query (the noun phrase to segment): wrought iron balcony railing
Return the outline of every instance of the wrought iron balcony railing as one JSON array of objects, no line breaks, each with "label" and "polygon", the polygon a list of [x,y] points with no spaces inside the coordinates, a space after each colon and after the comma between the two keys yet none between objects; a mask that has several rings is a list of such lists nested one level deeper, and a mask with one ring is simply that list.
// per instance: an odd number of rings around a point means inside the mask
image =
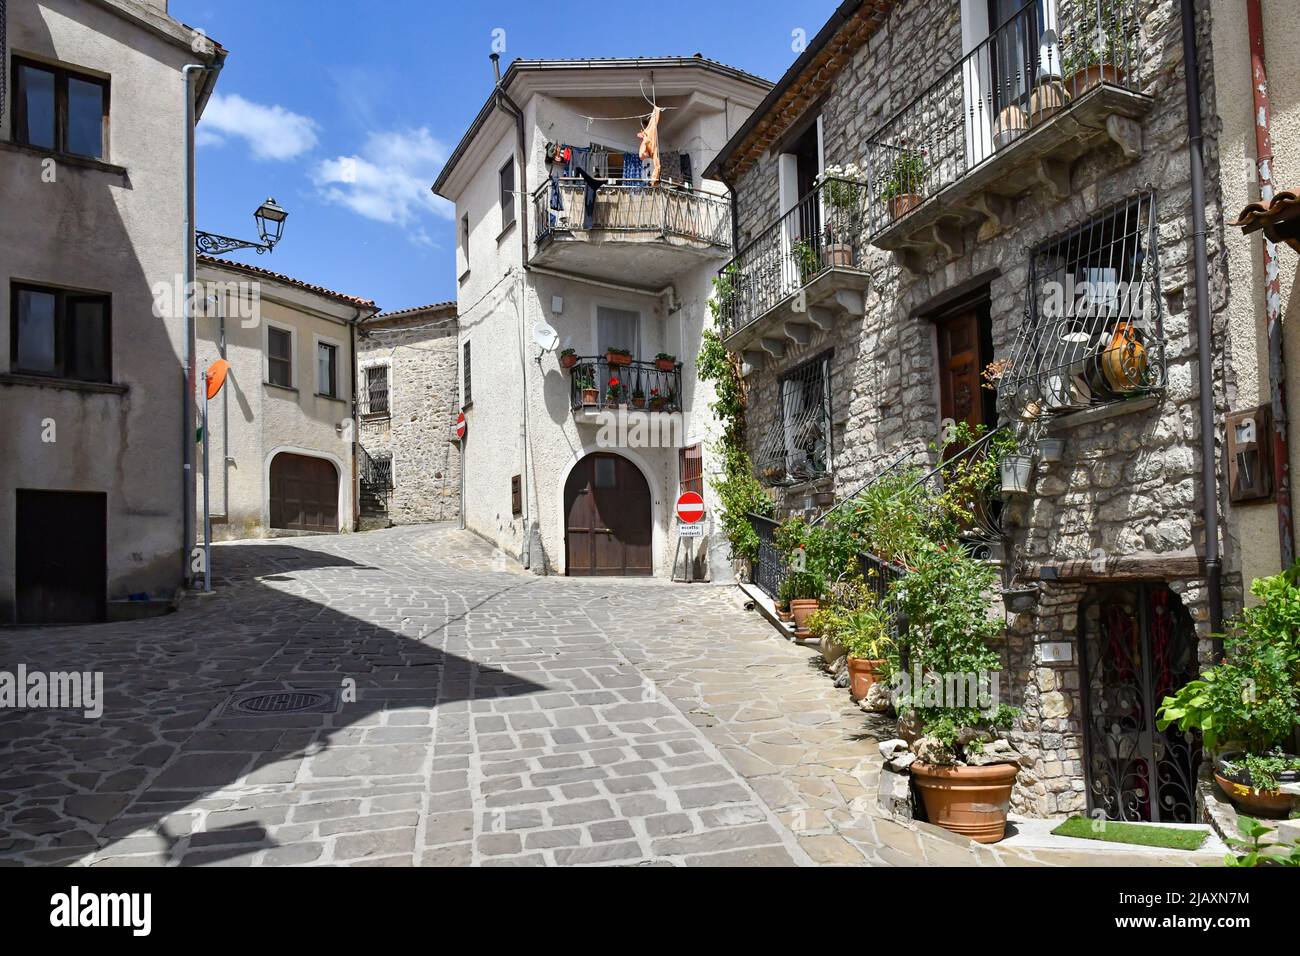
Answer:
[{"label": "wrought iron balcony railing", "polygon": [[690,241],[725,252],[731,245],[731,206],[725,198],[672,185],[653,185],[641,180],[611,180],[596,190],[589,206],[586,185],[581,179],[560,178],[543,182],[532,196],[536,241],[539,246],[557,236],[596,231],[623,234],[629,238],[668,239]]},{"label": "wrought iron balcony railing", "polygon": [[573,410],[626,407],[630,410],[642,410],[650,412],[673,412],[682,410],[681,362],[673,362],[671,368],[661,366],[659,362],[631,360],[625,363],[610,362],[607,355],[578,357],[570,369],[571,406]]},{"label": "wrought iron balcony railing", "polygon": [[1049,0],[1030,4],[1010,18],[869,137],[867,165],[870,184],[870,232],[873,237],[929,199],[995,157],[998,153],[1103,84],[1139,93],[1142,40],[1139,26],[1140,0]]},{"label": "wrought iron balcony railing", "polygon": [[856,267],[863,257],[868,193],[867,184],[837,177],[826,177],[797,204],[745,246],[720,272],[715,293],[721,334],[724,339],[743,329],[808,284],[830,267]]},{"label": "wrought iron balcony railing", "polygon": [[372,455],[362,446],[358,445],[358,473],[361,495],[364,504],[368,500],[385,507],[392,495],[394,487],[391,456]]}]

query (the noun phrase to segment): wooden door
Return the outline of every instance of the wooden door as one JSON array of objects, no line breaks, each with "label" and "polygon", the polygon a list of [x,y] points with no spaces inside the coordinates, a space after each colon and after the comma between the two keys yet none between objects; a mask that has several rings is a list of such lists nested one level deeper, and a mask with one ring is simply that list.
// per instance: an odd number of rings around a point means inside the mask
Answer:
[{"label": "wooden door", "polygon": [[650,493],[644,477],[629,460],[615,454],[595,453],[581,460],[570,473],[565,488],[566,540],[566,574],[573,576],[652,576],[652,527]]},{"label": "wooden door", "polygon": [[325,459],[287,453],[280,453],[273,459],[270,472],[270,524],[272,528],[324,532],[338,532],[338,503],[339,477],[334,465]]},{"label": "wooden door", "polygon": [[17,624],[64,624],[100,622],[106,620],[107,560],[106,494],[82,493],[17,490],[15,539]]},{"label": "wooden door", "polygon": [[989,360],[987,339],[991,338],[991,330],[987,329],[986,307],[966,309],[938,320],[937,325],[939,353],[940,401],[940,421],[966,422],[974,431],[978,425],[994,426],[996,417],[992,392],[982,388],[981,372]]}]

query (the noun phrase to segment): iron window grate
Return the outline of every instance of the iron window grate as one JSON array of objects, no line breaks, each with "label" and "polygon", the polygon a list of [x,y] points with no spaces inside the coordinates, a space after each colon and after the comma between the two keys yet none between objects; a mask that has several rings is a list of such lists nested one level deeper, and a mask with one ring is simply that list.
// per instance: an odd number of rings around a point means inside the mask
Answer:
[{"label": "iron window grate", "polygon": [[826,353],[790,371],[778,380],[780,415],[767,432],[760,445],[756,462],[761,479],[771,484],[793,483],[814,479],[830,473],[832,448],[829,372],[830,353]]},{"label": "iron window grate", "polygon": [[1035,418],[1041,415],[1057,415],[1161,391],[1167,382],[1156,248],[1156,197],[1154,191],[1146,191],[1111,206],[1082,225],[1031,249],[1024,318],[1007,359],[994,362],[986,374],[997,381],[999,410],[1005,418]]}]

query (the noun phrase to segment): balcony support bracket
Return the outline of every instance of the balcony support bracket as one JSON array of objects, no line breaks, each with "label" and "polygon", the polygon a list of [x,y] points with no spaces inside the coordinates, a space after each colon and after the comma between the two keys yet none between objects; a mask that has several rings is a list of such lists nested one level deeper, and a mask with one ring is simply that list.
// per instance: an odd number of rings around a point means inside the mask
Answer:
[{"label": "balcony support bracket", "polygon": [[783,358],[786,350],[784,342],[775,338],[763,337],[760,341],[761,348],[774,358],[779,359]]},{"label": "balcony support bracket", "polygon": [[1015,224],[1013,212],[1014,204],[1013,199],[986,191],[974,194],[962,205],[984,216],[984,223],[979,235],[984,238],[994,236]]},{"label": "balcony support bracket", "polygon": [[1070,197],[1070,171],[1069,166],[1066,162],[1044,158],[1036,160],[1032,170],[1035,179],[1041,184],[1047,187],[1053,198],[1059,201]]},{"label": "balcony support bracket", "polygon": [[763,352],[758,350],[744,350],[742,359],[741,372],[742,377],[747,377],[751,375],[762,368],[765,362],[765,357]]},{"label": "balcony support bracket", "polygon": [[835,323],[835,318],[834,314],[830,309],[820,306],[812,306],[808,309],[807,316],[812,324],[822,331],[831,331]]},{"label": "balcony support bracket", "polygon": [[784,323],[784,330],[786,337],[795,343],[800,346],[807,346],[811,340],[811,326],[802,322],[789,320]]},{"label": "balcony support bracket", "polygon": [[853,289],[839,289],[834,292],[834,301],[845,313],[856,316],[864,316],[866,312],[865,297],[864,292]]},{"label": "balcony support bracket", "polygon": [[893,252],[894,259],[898,265],[913,275],[922,275],[925,271],[925,258],[920,250],[913,248],[895,248]]},{"label": "balcony support bracket", "polygon": [[1132,161],[1140,158],[1142,151],[1142,131],[1141,124],[1135,120],[1119,114],[1111,114],[1106,119],[1106,131],[1111,140],[1118,144],[1127,160]]}]

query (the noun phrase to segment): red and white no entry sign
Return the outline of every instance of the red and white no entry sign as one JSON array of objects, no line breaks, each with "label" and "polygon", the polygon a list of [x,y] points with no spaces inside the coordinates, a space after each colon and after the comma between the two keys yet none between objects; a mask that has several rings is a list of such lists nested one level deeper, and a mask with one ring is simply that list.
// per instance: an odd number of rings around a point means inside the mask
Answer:
[{"label": "red and white no entry sign", "polygon": [[466,421],[464,413],[462,412],[458,414],[455,429],[457,438],[463,439],[466,432]]},{"label": "red and white no entry sign", "polygon": [[678,499],[676,505],[676,514],[681,522],[691,524],[698,522],[703,518],[705,510],[703,498],[697,493],[693,492],[684,492]]}]

